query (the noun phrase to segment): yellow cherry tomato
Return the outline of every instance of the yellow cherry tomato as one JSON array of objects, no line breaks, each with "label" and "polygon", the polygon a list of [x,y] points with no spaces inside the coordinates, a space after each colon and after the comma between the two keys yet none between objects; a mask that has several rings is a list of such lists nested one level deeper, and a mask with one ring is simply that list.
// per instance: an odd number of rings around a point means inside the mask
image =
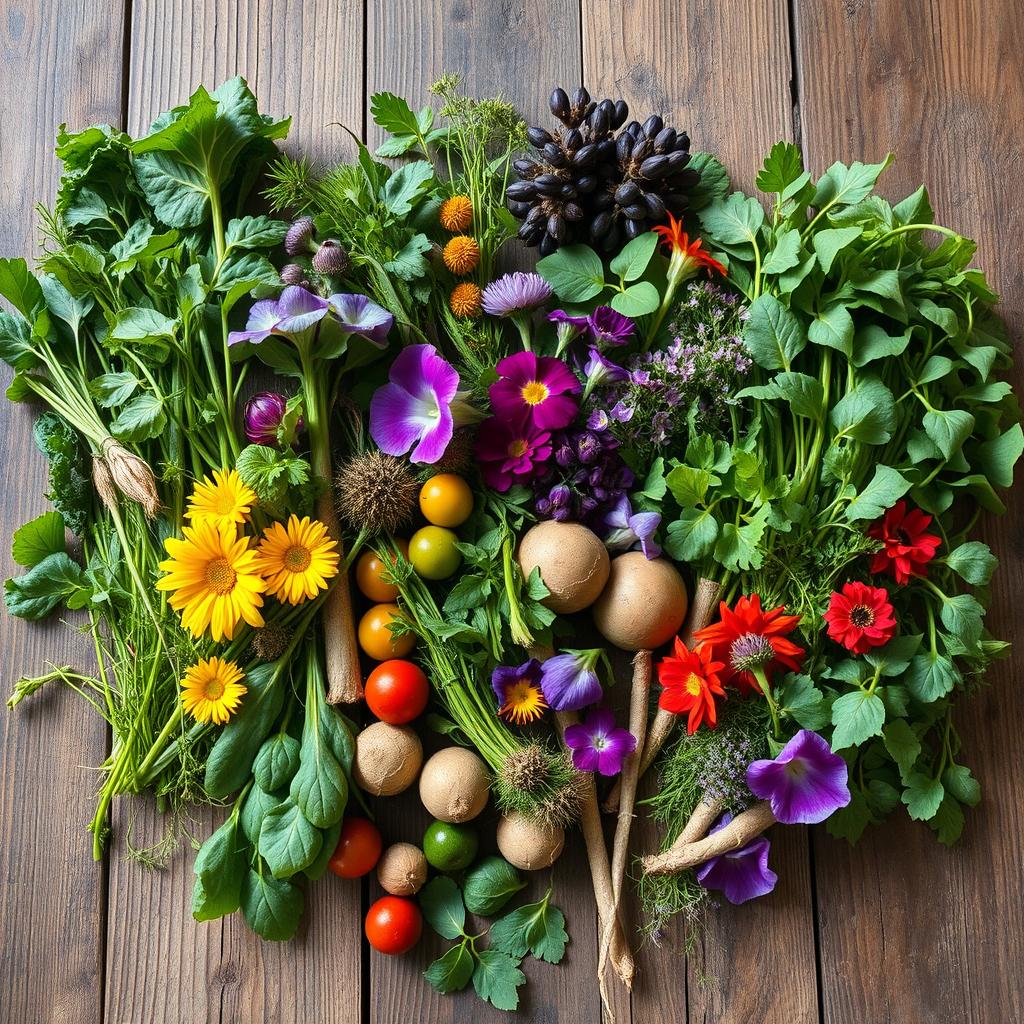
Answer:
[{"label": "yellow cherry tomato", "polygon": [[[387,564],[387,554],[382,557],[372,551],[366,551],[358,559],[355,572],[357,585],[359,589],[366,597],[375,602],[392,602],[398,597],[398,588],[382,578]],[[408,542],[403,539],[397,539],[396,543],[404,556],[408,557]]]},{"label": "yellow cherry tomato", "polygon": [[462,477],[449,473],[434,475],[424,483],[419,494],[419,501],[421,512],[428,521],[436,526],[452,528],[460,525],[468,519],[473,509],[473,496],[470,487]]},{"label": "yellow cherry tomato", "polygon": [[423,527],[414,533],[409,542],[409,561],[420,576],[430,580],[443,580],[453,575],[461,563],[461,555],[456,546],[457,536],[452,530],[432,525]]},{"label": "yellow cherry tomato", "polygon": [[415,637],[411,632],[395,637],[389,628],[390,622],[402,616],[399,607],[392,603],[382,603],[373,606],[362,617],[358,626],[358,641],[364,652],[372,659],[382,661],[393,658],[402,658],[409,654],[415,645]]}]

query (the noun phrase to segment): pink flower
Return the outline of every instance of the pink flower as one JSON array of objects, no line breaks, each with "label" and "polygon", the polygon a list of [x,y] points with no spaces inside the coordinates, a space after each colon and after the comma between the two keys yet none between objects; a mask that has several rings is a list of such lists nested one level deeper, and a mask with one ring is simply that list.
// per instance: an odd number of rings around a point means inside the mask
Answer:
[{"label": "pink flower", "polygon": [[528,417],[535,426],[543,430],[558,430],[570,425],[577,412],[577,403],[571,396],[582,390],[579,381],[564,363],[554,357],[538,356],[530,351],[522,351],[502,359],[495,367],[500,379],[490,386],[489,392],[493,410],[499,418]]},{"label": "pink flower", "polygon": [[502,492],[508,491],[514,483],[525,483],[530,480],[537,465],[545,463],[552,455],[551,432],[538,429],[536,425],[524,418],[511,419],[494,416],[482,423],[479,430],[475,449],[484,481],[495,490]]}]

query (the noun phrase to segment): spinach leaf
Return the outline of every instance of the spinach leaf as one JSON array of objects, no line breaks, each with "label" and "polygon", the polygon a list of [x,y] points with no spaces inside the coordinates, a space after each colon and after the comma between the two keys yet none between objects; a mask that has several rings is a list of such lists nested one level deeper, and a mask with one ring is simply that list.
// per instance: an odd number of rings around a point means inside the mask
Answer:
[{"label": "spinach leaf", "polygon": [[527,883],[521,879],[517,870],[500,856],[489,856],[481,860],[466,876],[463,886],[463,895],[466,908],[472,913],[484,916],[490,916],[498,912],[505,906],[515,893],[525,888]]}]

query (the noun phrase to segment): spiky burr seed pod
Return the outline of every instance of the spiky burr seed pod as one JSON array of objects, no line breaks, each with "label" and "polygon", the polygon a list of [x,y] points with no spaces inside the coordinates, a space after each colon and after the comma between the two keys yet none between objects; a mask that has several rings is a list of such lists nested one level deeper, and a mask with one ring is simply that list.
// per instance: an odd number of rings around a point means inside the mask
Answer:
[{"label": "spiky burr seed pod", "polygon": [[354,531],[362,531],[372,536],[380,534],[394,534],[411,521],[417,506],[419,484],[407,461],[375,450],[348,459],[339,469],[335,478],[335,492],[338,514]]},{"label": "spiky burr seed pod", "polygon": [[339,242],[334,239],[328,239],[321,243],[312,259],[313,269],[319,274],[330,277],[340,277],[347,273],[351,265],[349,255]]},{"label": "spiky burr seed pod", "polygon": [[669,212],[680,216],[700,175],[689,167],[689,135],[664,125],[662,118],[654,114],[643,123],[628,120],[628,107],[623,100],[594,102],[582,86],[570,96],[561,88],[554,89],[548,105],[561,125],[552,131],[534,126],[526,133],[537,155],[520,159],[513,164],[520,180],[509,186],[506,193],[510,211],[523,222],[518,235],[527,246],[537,246],[545,256],[564,244],[583,242],[611,252],[664,220]]},{"label": "spiky burr seed pod", "polygon": [[282,624],[274,622],[269,622],[263,627],[254,631],[250,646],[250,650],[253,656],[265,662],[275,661],[284,654],[293,636],[293,632]]},{"label": "spiky burr seed pod", "polygon": [[443,228],[451,232],[464,232],[469,228],[472,222],[473,211],[472,202],[468,196],[458,194],[450,197],[442,203],[439,212],[439,222]]},{"label": "spiky burr seed pod", "polygon": [[285,252],[291,257],[312,251],[314,247],[312,243],[314,225],[311,217],[303,216],[294,221],[287,230],[284,241]]},{"label": "spiky burr seed pod", "polygon": [[449,300],[450,309],[455,316],[461,318],[473,318],[479,315],[482,309],[481,300],[481,288],[472,282],[462,282],[452,290]]},{"label": "spiky burr seed pod", "polygon": [[451,273],[457,276],[464,276],[472,272],[476,267],[479,261],[480,253],[479,245],[472,237],[464,235],[455,235],[445,246],[443,252],[443,258],[445,265]]}]

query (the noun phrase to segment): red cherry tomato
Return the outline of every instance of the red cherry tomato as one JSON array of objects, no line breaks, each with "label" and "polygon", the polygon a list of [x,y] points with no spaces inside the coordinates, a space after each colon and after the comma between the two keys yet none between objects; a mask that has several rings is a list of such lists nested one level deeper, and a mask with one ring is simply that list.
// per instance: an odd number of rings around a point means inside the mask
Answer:
[{"label": "red cherry tomato", "polygon": [[342,878],[356,878],[364,876],[376,866],[382,851],[382,837],[376,826],[366,818],[355,816],[344,819],[337,846],[329,862],[329,867],[332,872]]},{"label": "red cherry tomato", "polygon": [[426,706],[429,696],[429,685],[426,677],[417,665],[407,660],[393,659],[380,663],[370,674],[365,685],[365,697],[368,707],[377,718],[389,724],[400,725],[410,722],[421,714]]},{"label": "red cherry tomato", "polygon": [[365,934],[370,945],[377,951],[387,955],[402,955],[419,942],[422,930],[422,916],[416,903],[411,900],[394,896],[385,896],[372,905],[365,920]]}]

